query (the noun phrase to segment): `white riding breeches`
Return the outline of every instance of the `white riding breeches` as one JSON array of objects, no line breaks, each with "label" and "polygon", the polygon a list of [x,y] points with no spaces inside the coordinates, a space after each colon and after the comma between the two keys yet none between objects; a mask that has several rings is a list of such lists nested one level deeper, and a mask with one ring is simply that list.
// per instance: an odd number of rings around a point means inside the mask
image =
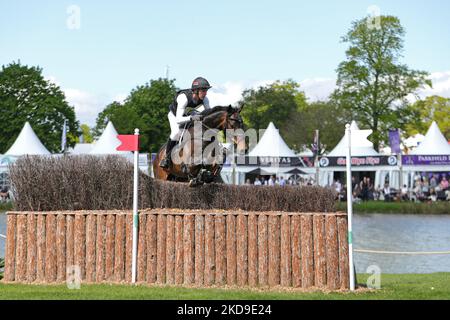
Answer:
[{"label": "white riding breeches", "polygon": [[171,112],[169,112],[168,115],[170,126],[171,131],[170,138],[173,141],[177,141],[180,137],[180,136],[182,129],[179,128],[180,125],[177,123],[175,115]]}]

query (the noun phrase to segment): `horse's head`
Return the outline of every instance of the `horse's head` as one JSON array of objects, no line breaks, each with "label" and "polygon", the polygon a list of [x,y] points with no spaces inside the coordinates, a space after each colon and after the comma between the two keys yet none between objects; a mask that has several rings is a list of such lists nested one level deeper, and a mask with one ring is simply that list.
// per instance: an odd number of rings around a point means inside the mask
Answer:
[{"label": "horse's head", "polygon": [[240,107],[235,108],[230,105],[228,108],[228,112],[227,116],[226,127],[225,129],[232,130],[234,131],[233,137],[233,141],[237,146],[238,153],[241,154],[245,152],[246,148],[245,138],[244,131],[244,125],[243,120],[240,114],[241,110],[242,112],[243,105],[238,106]]},{"label": "horse's head", "polygon": [[242,118],[240,114],[241,111],[243,106],[239,106],[238,108],[235,108],[230,105],[228,106],[226,123],[225,125],[225,129],[233,129],[235,130],[240,129],[244,130],[244,126]]}]

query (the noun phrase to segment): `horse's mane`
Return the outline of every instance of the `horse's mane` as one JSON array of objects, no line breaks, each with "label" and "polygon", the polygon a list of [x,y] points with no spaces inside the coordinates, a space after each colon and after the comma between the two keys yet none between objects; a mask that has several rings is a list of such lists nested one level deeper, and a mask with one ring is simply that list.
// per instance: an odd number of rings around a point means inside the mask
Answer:
[{"label": "horse's mane", "polygon": [[219,112],[230,112],[232,108],[230,104],[229,106],[217,106],[210,109],[207,109],[201,112],[201,115],[205,117],[209,116],[212,114]]}]

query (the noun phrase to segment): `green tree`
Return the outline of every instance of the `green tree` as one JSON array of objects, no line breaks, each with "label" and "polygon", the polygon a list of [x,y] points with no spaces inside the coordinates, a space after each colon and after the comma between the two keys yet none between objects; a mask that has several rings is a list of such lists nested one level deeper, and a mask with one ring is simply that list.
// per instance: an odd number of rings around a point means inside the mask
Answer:
[{"label": "green tree", "polygon": [[174,84],[175,79],[170,80],[160,78],[156,80],[150,80],[150,83],[135,88],[125,100],[123,104],[114,102],[107,106],[98,116],[96,122],[96,126],[93,133],[98,137],[105,127],[108,121],[112,121],[118,133],[125,134],[133,134],[135,128],[140,128],[140,149],[144,152],[156,152],[166,141],[170,132],[170,128],[167,116],[169,110],[168,108],[174,97],[177,90]]},{"label": "green tree", "polygon": [[62,91],[59,87],[47,80],[42,76],[42,69],[38,67],[30,67],[14,62],[6,66],[2,66],[0,73],[0,151],[5,152],[11,147],[27,120],[37,135],[50,152],[61,152],[61,136],[65,118],[68,124],[67,145],[73,147],[79,134],[79,124],[75,116],[74,108],[68,104]]},{"label": "green tree", "polygon": [[408,104],[406,99],[409,94],[417,94],[417,90],[426,85],[431,86],[431,81],[427,80],[428,72],[412,70],[399,62],[403,49],[403,39],[405,32],[398,18],[393,16],[380,16],[379,25],[374,24],[371,17],[366,18],[353,22],[351,30],[342,39],[344,43],[349,43],[349,47],[346,52],[347,59],[339,65],[338,70],[337,88],[333,94],[333,99],[340,105],[352,111],[354,119],[362,126],[373,130],[371,138],[377,151],[381,141],[387,141],[387,133],[389,128],[402,128],[406,125],[404,121],[409,115]]},{"label": "green tree", "polygon": [[412,115],[409,122],[405,125],[405,132],[410,136],[418,133],[425,134],[433,121],[435,121],[446,138],[450,140],[450,99],[438,96],[430,96],[423,100],[419,100],[410,106],[410,110]]},{"label": "green tree", "polygon": [[345,128],[345,124],[350,122],[351,118],[351,114],[348,110],[341,108],[330,101],[316,101],[308,104],[293,115],[287,124],[286,129],[287,133],[284,137],[287,142],[297,151],[301,151],[303,146],[310,148],[314,138],[315,130],[319,130],[320,141],[321,145],[326,145],[326,150],[330,151],[341,139]]},{"label": "green tree", "polygon": [[[252,128],[257,130],[266,129],[270,122],[273,122],[276,127],[280,130],[280,134],[284,136],[287,132],[287,125],[292,118],[296,113],[307,105],[304,92],[298,91],[301,85],[290,79],[286,81],[277,81],[271,84],[265,86],[261,86],[257,89],[249,89],[244,91],[242,100],[238,103],[245,105],[241,113],[245,124],[248,128]],[[287,140],[287,143],[292,142]]]},{"label": "green tree", "polygon": [[[93,136],[91,131],[92,131],[90,127],[86,124],[82,124],[80,127],[81,131],[81,134],[83,138],[83,142],[86,143],[92,143],[93,141]],[[79,139],[76,141],[79,142]]]}]

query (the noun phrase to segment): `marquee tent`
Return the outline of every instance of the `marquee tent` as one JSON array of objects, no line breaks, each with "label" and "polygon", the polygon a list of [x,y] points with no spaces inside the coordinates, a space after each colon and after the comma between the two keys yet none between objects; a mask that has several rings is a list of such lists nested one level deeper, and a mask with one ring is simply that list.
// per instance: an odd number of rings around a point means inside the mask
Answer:
[{"label": "marquee tent", "polygon": [[[370,130],[360,130],[355,121],[352,121],[350,128],[351,130],[351,156],[378,156],[379,154],[373,147],[373,143],[366,138],[373,132]],[[336,146],[327,156],[334,157],[342,157],[347,155],[348,137],[346,132],[344,136]]]},{"label": "marquee tent", "polygon": [[117,151],[116,149],[121,143],[117,136],[118,134],[111,121],[109,121],[100,138],[96,141],[89,154],[98,155],[105,154],[117,154],[121,155],[130,154],[130,152],[126,151]]},{"label": "marquee tent", "polygon": [[[261,158],[272,160],[284,158],[287,159],[298,157],[293,150],[289,148],[289,147],[281,136],[278,130],[272,122],[271,121],[256,145],[246,156],[254,159]],[[235,173],[235,180],[237,184],[242,184],[245,180],[245,174],[257,168],[257,165],[243,165],[234,167],[228,163],[224,165],[224,167],[221,173],[223,180],[227,183],[232,183],[233,169]],[[293,169],[293,167],[283,167],[279,166],[275,163],[272,165],[263,167],[262,169],[269,174],[286,175],[286,172]]]},{"label": "marquee tent", "polygon": [[10,148],[4,155],[7,156],[35,155],[50,155],[50,153],[47,149],[42,143],[33,130],[29,122],[26,122],[20,133],[14,143]]},{"label": "marquee tent", "polygon": [[450,146],[435,121],[433,121],[425,136],[425,137],[421,144],[414,150],[409,153],[411,155],[450,155]]}]

